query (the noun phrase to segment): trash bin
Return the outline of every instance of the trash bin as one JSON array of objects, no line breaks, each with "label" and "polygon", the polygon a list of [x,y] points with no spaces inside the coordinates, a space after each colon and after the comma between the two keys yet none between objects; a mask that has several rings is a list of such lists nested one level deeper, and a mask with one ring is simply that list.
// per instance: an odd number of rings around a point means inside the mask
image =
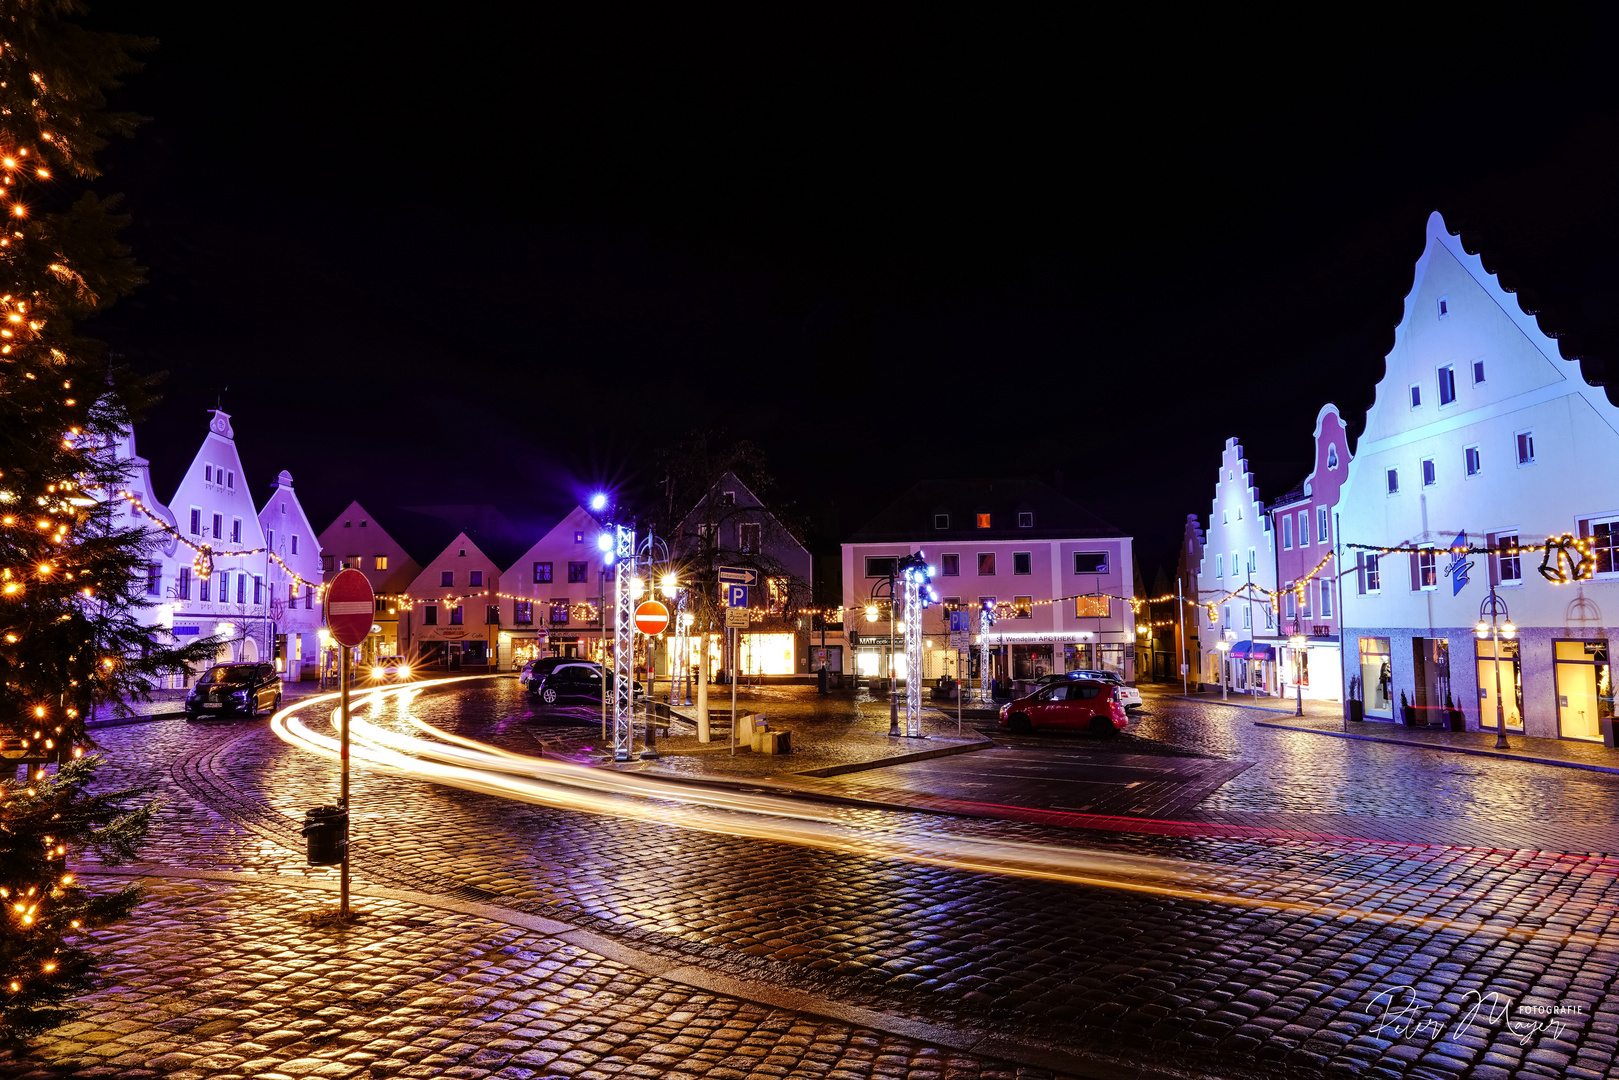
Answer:
[{"label": "trash bin", "polygon": [[1611,749],[1619,748],[1619,736],[1616,736],[1615,719],[1611,717],[1601,717],[1598,722],[1605,747]]},{"label": "trash bin", "polygon": [[345,861],[348,819],[346,811],[342,807],[327,805],[307,810],[302,833],[306,840],[307,860],[310,865],[323,866],[338,865]]}]

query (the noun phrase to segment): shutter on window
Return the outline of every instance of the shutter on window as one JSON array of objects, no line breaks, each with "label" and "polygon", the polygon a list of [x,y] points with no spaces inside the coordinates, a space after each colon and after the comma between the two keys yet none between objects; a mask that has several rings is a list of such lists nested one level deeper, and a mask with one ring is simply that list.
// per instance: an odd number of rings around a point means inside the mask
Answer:
[{"label": "shutter on window", "polygon": [[1357,551],[1356,558],[1357,594],[1366,596],[1367,590],[1367,581],[1365,555],[1364,551]]},{"label": "shutter on window", "polygon": [[1409,561],[1411,580],[1411,591],[1420,591],[1421,583],[1420,579],[1419,556],[1415,551],[1409,554]]}]

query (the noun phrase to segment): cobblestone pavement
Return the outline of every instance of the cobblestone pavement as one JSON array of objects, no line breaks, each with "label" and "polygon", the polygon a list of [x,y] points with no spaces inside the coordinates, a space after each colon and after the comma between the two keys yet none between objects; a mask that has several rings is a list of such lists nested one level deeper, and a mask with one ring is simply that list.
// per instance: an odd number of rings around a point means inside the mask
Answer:
[{"label": "cobblestone pavement", "polygon": [[[355,777],[357,878],[367,883],[477,899],[586,927],[652,953],[925,1021],[954,1024],[1096,1055],[1226,1076],[1608,1076],[1619,1030],[1619,939],[1611,937],[1619,863],[1588,850],[1392,844],[1363,839],[1232,838],[1128,832],[1084,834],[1084,846],[1221,864],[1275,882],[1254,887],[1251,903],[1214,903],[909,864],[558,811],[381,775],[360,767]],[[1428,752],[1256,728],[1242,713],[1182,703],[1186,709],[1151,706],[1139,729],[1208,753],[1258,762],[1203,803],[1285,820],[1329,810],[1370,822],[1387,813],[1464,822],[1482,812],[1522,815],[1531,807],[1553,822],[1612,821],[1618,777],[1549,769],[1526,779],[1524,766],[1481,760],[1491,771],[1434,780]],[[304,808],[333,798],[331,765],[293,753],[259,724],[189,724],[172,720],[102,733],[125,777],[161,780],[170,800],[148,858],[173,865],[325,877],[303,865],[295,828]],[[534,719],[512,682],[424,695],[414,711],[443,728],[529,752],[569,734],[567,726]],[[1023,824],[847,808],[845,820],[891,829],[973,831],[1036,843],[1076,844],[1075,833]],[[1308,878],[1324,875],[1365,893],[1364,909],[1430,920],[1417,926],[1312,912]],[[1506,1018],[1466,1017],[1473,996],[1497,993],[1516,1010]],[[1548,1016],[1522,1008],[1563,1008],[1555,1028],[1524,1026]],[[1405,1022],[1386,1010],[1391,998],[1415,1009]]]},{"label": "cobblestone pavement", "polygon": [[310,906],[309,894],[286,888],[156,880],[137,920],[102,937],[108,985],[84,1000],[85,1016],[37,1041],[34,1062],[0,1059],[0,1077],[143,1076],[238,1078],[353,1077],[668,1077],[730,1080],[750,1076],[886,1077],[1035,1080],[1051,1073],[992,1064],[981,1057],[668,982],[548,936],[488,921],[385,900],[361,899],[362,921],[343,929],[314,929],[300,920]]}]

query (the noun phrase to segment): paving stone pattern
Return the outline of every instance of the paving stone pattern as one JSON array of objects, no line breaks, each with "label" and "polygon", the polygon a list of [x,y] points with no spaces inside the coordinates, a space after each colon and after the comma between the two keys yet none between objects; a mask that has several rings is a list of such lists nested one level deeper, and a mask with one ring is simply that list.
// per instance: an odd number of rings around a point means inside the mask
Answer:
[{"label": "paving stone pattern", "polygon": [[[967,873],[549,810],[374,774],[362,768],[356,776],[357,834],[360,879],[435,892],[473,885],[501,903],[616,935],[642,949],[899,1013],[1225,1075],[1601,1076],[1612,1066],[1619,1011],[1613,995],[1619,952],[1607,937],[1619,894],[1612,860],[1505,850],[1120,834],[1087,835],[1085,846],[1193,859],[1271,875],[1275,883],[1256,893],[1269,903],[1313,901],[1310,874],[1334,874],[1378,911],[1578,933],[1565,942],[1424,929]],[[123,772],[172,777],[171,829],[149,854],[176,865],[302,873],[294,814],[333,797],[330,765],[292,753],[261,727],[163,722],[106,733]],[[532,748],[538,738],[513,685],[496,685],[419,701],[424,719],[479,738]],[[1558,1031],[1519,1036],[1502,1023],[1452,1030],[1472,991],[1501,993],[1514,1002],[1578,1007]],[[977,830],[1028,841],[1074,843],[1074,836],[1018,823],[952,821],[928,815],[849,810],[847,819],[892,827]],[[1322,753],[1294,761],[1294,774],[1268,767],[1274,786],[1365,768],[1334,740],[1296,734]],[[1408,983],[1421,1000],[1424,1026],[1386,1027],[1379,995]],[[1416,774],[1380,780],[1384,797],[1425,799]],[[1188,720],[1232,746],[1247,738],[1228,713],[1225,730],[1210,716]],[[1394,758],[1385,771],[1420,773]]]},{"label": "paving stone pattern", "polygon": [[1049,1073],[988,1062],[980,1057],[691,988],[641,973],[556,939],[479,919],[374,899],[361,900],[362,921],[344,929],[313,929],[299,921],[311,897],[295,889],[154,880],[139,919],[102,940],[108,984],[84,1001],[85,1016],[36,1042],[33,1062],[0,1059],[3,1077],[200,1077],[275,1080],[302,1077],[571,1077],[594,1080],[617,1076],[736,1080],[749,1076],[906,1077],[921,1080],[1043,1080]]}]

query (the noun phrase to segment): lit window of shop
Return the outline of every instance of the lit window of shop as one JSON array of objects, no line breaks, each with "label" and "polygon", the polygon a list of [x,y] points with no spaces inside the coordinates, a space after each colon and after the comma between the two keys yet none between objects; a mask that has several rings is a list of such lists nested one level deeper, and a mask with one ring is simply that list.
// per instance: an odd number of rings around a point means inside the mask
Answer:
[{"label": "lit window of shop", "polygon": [[1391,696],[1393,679],[1390,639],[1381,637],[1361,637],[1359,641],[1359,689],[1363,696],[1365,715],[1393,719],[1393,709]]},{"label": "lit window of shop", "polygon": [[1555,678],[1559,718],[1559,733],[1562,737],[1587,741],[1602,741],[1601,720],[1613,718],[1613,691],[1606,639],[1591,640],[1563,640],[1554,642]]},{"label": "lit window of shop", "polygon": [[1501,686],[1501,710],[1507,731],[1523,731],[1523,689],[1519,641],[1501,639],[1492,635],[1487,639],[1475,639],[1475,657],[1479,698],[1480,727],[1492,730],[1498,728],[1496,687]]},{"label": "lit window of shop", "polygon": [[1106,596],[1082,596],[1076,598],[1075,616],[1079,618],[1105,618],[1110,617],[1110,598]]}]

